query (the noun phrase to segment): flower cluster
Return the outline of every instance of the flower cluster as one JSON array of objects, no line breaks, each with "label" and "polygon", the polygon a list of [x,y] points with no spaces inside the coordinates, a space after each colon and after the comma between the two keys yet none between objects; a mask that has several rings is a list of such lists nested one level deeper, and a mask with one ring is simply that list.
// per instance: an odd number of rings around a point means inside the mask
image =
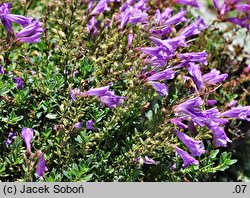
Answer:
[{"label": "flower cluster", "polygon": [[[152,26],[149,31],[152,36],[150,38],[155,46],[151,47],[144,47],[136,48],[143,52],[146,56],[145,62],[148,69],[149,65],[153,70],[146,72],[145,78],[159,94],[164,97],[168,95],[168,88],[165,83],[157,82],[158,81],[174,79],[177,74],[181,69],[188,72],[190,78],[193,82],[193,87],[197,94],[202,94],[207,91],[213,92],[217,86],[225,80],[229,76],[226,74],[220,74],[220,71],[213,69],[209,72],[203,75],[202,72],[201,65],[208,65],[207,58],[208,55],[206,51],[199,52],[179,53],[179,51],[188,46],[189,41],[187,39],[198,34],[207,27],[203,20],[199,16],[196,21],[185,27],[180,30],[176,37],[172,38],[170,36],[171,32],[176,31],[175,26],[188,20],[185,17],[187,11],[181,10],[173,16],[173,10],[168,8],[161,12],[157,10],[153,20]],[[188,132],[191,134],[197,133],[197,126],[202,127],[206,127],[213,133],[213,140],[215,147],[225,147],[230,140],[223,129],[229,118],[233,118],[249,120],[249,107],[235,107],[230,110],[221,113],[216,106],[215,107],[208,109],[201,108],[205,103],[201,97],[198,96],[194,98],[188,99],[174,108],[175,118],[171,119],[171,122],[179,129],[174,131],[177,136],[189,150],[191,154],[181,149],[176,144],[174,147],[176,151],[184,161],[184,168],[192,164],[196,165],[200,163],[193,157],[199,156],[205,153],[205,149],[202,143],[202,140],[196,140],[182,132],[180,130]],[[205,102],[209,105],[214,105],[218,102],[214,100],[208,100]],[[171,61],[171,65],[167,64]],[[143,72],[145,73],[146,68]]]},{"label": "flower cluster", "polygon": [[[219,19],[231,22],[245,28],[250,29],[250,14],[249,16],[250,10],[250,3],[248,0],[248,4],[240,3],[243,0],[225,0],[222,5],[219,4],[219,0],[213,0],[214,6],[216,7],[219,17]],[[227,17],[226,14],[233,11],[239,11],[242,13],[239,13],[237,17]],[[240,18],[239,14],[243,15]]]},{"label": "flower cluster", "polygon": [[[15,36],[16,41],[20,42],[29,43],[35,43],[40,42],[40,37],[41,37],[44,30],[45,29],[41,27],[42,23],[38,20],[31,17],[28,17],[20,15],[10,14],[11,4],[9,3],[2,3],[4,4],[0,4],[0,18],[2,23],[5,27],[8,32],[12,35]],[[12,22],[16,23],[22,26],[21,30],[15,34],[12,27]]]},{"label": "flower cluster", "polygon": [[114,93],[114,91],[109,91],[109,87],[111,86],[104,86],[106,87],[94,88],[89,90],[84,93],[88,96],[97,96],[100,101],[110,109],[112,110],[114,107],[118,106],[124,101],[125,97],[123,96],[116,96]]}]

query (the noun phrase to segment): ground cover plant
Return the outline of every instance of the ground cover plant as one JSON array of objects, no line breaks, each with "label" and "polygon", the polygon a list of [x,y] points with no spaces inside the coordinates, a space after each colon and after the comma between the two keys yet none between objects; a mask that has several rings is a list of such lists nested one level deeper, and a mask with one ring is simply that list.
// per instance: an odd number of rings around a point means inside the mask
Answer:
[{"label": "ground cover plant", "polygon": [[[249,89],[250,72],[249,53],[246,49],[246,44],[249,38],[250,20],[250,1],[238,0],[208,1],[208,6],[216,16],[212,23],[206,24],[203,18],[194,14],[204,5],[204,1],[188,0],[66,0],[62,1],[54,0],[22,0],[18,1],[3,1],[0,5],[0,43],[0,134],[0,181],[210,181],[214,174],[227,169],[237,162],[227,148],[235,139],[247,136],[244,132],[237,130],[239,126],[248,126],[250,120]],[[243,31],[242,45],[235,45],[233,41],[238,31]]]}]

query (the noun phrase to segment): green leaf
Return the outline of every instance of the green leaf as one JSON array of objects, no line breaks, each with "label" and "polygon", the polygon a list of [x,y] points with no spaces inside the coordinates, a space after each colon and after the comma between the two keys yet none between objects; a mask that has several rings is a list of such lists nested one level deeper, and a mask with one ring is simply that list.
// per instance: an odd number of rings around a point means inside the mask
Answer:
[{"label": "green leaf", "polygon": [[56,119],[57,115],[55,114],[48,113],[46,116],[46,118],[51,119]]}]

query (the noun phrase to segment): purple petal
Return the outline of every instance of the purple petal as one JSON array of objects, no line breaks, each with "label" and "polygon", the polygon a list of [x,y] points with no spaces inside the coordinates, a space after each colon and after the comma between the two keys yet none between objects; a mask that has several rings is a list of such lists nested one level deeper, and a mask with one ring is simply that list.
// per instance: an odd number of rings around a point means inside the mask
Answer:
[{"label": "purple petal", "polygon": [[180,156],[183,160],[184,161],[183,168],[185,168],[189,166],[190,165],[198,165],[199,163],[199,162],[185,151],[176,146],[175,147],[176,152],[180,155]]},{"label": "purple petal", "polygon": [[45,164],[46,163],[44,157],[44,153],[42,153],[42,155],[40,157],[38,162],[36,166],[36,172],[39,177],[43,177],[44,173],[44,172],[48,170]]},{"label": "purple petal", "polygon": [[91,130],[96,130],[96,128],[94,126],[95,122],[93,120],[89,120],[87,121],[86,122],[86,129]]},{"label": "purple petal", "polygon": [[200,140],[194,140],[194,139],[179,131],[175,130],[175,132],[178,137],[188,148],[193,156],[199,156],[203,154],[204,152],[205,154],[204,146],[202,145],[202,141]]},{"label": "purple petal", "polygon": [[163,83],[156,82],[152,81],[150,81],[150,83],[153,87],[160,95],[164,97],[165,96],[167,96],[169,91],[167,86]]},{"label": "purple petal", "polygon": [[34,133],[33,129],[29,128],[23,127],[22,132],[22,138],[24,139],[26,146],[26,147],[28,154],[31,154],[31,142],[34,135]]}]

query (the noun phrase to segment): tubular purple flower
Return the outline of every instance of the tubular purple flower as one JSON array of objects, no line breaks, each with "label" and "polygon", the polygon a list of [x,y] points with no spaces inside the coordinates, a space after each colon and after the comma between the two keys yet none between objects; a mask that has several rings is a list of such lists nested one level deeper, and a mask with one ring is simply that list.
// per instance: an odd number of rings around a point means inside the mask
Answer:
[{"label": "tubular purple flower", "polygon": [[131,15],[129,10],[127,10],[129,9],[125,10],[125,12],[120,14],[118,17],[120,19],[121,23],[120,27],[121,29],[128,23],[130,16]]},{"label": "tubular purple flower", "polygon": [[175,0],[177,3],[185,5],[189,5],[194,7],[199,8],[199,4],[198,4],[197,0]]},{"label": "tubular purple flower", "polygon": [[39,177],[43,177],[44,176],[44,172],[48,170],[48,167],[47,169],[45,162],[46,164],[44,157],[44,153],[42,153],[36,166],[36,172]]},{"label": "tubular purple flower", "polygon": [[19,15],[12,14],[8,14],[7,13],[6,18],[11,21],[19,24],[23,26],[21,27],[25,27],[31,24],[33,20],[33,18],[31,17],[27,17]]},{"label": "tubular purple flower", "polygon": [[167,86],[163,83],[156,82],[152,81],[150,81],[150,83],[155,90],[162,96],[163,96],[163,97],[168,95],[169,91]]},{"label": "tubular purple flower", "polygon": [[73,128],[77,129],[81,129],[83,124],[83,122],[76,122],[78,123],[74,124]]},{"label": "tubular purple flower", "polygon": [[217,10],[218,10],[219,12],[220,8],[218,0],[213,0],[213,3]]},{"label": "tubular purple flower", "polygon": [[22,129],[22,138],[24,139],[26,146],[26,148],[29,156],[31,153],[31,143],[34,133],[33,129],[24,127]]},{"label": "tubular purple flower", "polygon": [[194,82],[197,88],[197,90],[200,90],[198,91],[202,90],[203,86],[202,75],[201,71],[200,66],[193,63],[190,63],[188,67],[188,71],[190,75],[191,75]]},{"label": "tubular purple flower", "polygon": [[[198,117],[203,117],[203,115],[199,107],[200,106],[203,104],[203,99],[202,101],[201,97],[196,97],[192,99],[190,99],[178,105],[174,110],[175,112],[179,114],[183,114],[183,113],[190,116],[194,119]],[[204,125],[200,123],[199,123],[202,127]]]},{"label": "tubular purple flower", "polygon": [[203,154],[204,152],[205,154],[204,146],[202,145],[202,141],[200,140],[195,140],[192,138],[181,132],[177,130],[175,130],[175,133],[182,142],[186,145],[193,156],[199,156]]},{"label": "tubular purple flower", "polygon": [[20,77],[16,77],[15,76],[14,81],[16,85],[18,90],[22,89],[24,86],[24,82],[22,78]]},{"label": "tubular purple flower", "polygon": [[178,118],[173,118],[169,121],[174,124],[178,127],[183,129],[187,129],[189,127],[181,121],[185,120],[184,119],[180,117]]},{"label": "tubular purple flower", "polygon": [[160,46],[155,46],[157,47],[148,47],[136,48],[146,54],[153,56],[157,56],[161,53],[160,52],[164,50],[164,48]]},{"label": "tubular purple flower", "polygon": [[243,106],[237,106],[239,107],[234,107],[229,110],[222,113],[222,114],[224,117],[233,118],[245,120],[250,121],[250,106],[246,106],[242,107]]},{"label": "tubular purple flower", "polygon": [[86,122],[86,129],[91,130],[96,130],[96,128],[94,126],[95,122],[93,120],[89,120],[87,121]]},{"label": "tubular purple flower", "polygon": [[176,146],[175,147],[176,152],[180,155],[180,156],[184,162],[183,167],[184,168],[188,167],[190,165],[198,165],[199,163],[199,162],[185,151]]},{"label": "tubular purple flower", "polygon": [[87,31],[88,33],[92,33],[94,37],[95,35],[96,37],[97,31],[98,33],[98,28],[100,23],[94,18],[96,17],[92,17],[89,21],[87,25]]},{"label": "tubular purple flower", "polygon": [[76,88],[72,89],[74,90],[70,90],[70,95],[74,103],[76,101],[77,97],[81,95],[81,93],[80,89]]},{"label": "tubular purple flower", "polygon": [[177,58],[179,58],[179,59],[192,62],[197,62],[205,65],[209,64],[207,62],[207,57],[208,55],[206,51],[202,51],[204,52],[199,52],[183,53],[177,54]]},{"label": "tubular purple flower", "polygon": [[8,32],[12,34],[14,33],[12,27],[12,23],[8,18],[7,20],[6,15],[10,14],[11,3],[2,3],[4,4],[0,4],[0,18],[2,23]]},{"label": "tubular purple flower", "polygon": [[86,90],[86,95],[89,96],[103,96],[108,94],[109,95],[110,95],[109,88],[110,86],[109,85],[107,86],[98,88],[94,88],[87,91]]},{"label": "tubular purple flower", "polygon": [[133,24],[142,23],[147,23],[148,19],[148,14],[145,12],[139,9],[132,9],[134,10],[130,11],[130,16],[128,22],[129,23]]},{"label": "tubular purple flower", "polygon": [[202,30],[207,29],[207,27],[203,19],[199,16],[196,21],[185,28],[181,31],[180,36],[185,36],[183,37],[187,38],[200,33]]},{"label": "tubular purple flower", "polygon": [[162,12],[164,13],[161,13],[159,9],[157,9],[155,14],[154,17],[154,23],[159,24],[157,25],[161,24],[165,24],[163,23],[170,18],[173,12],[173,9],[167,8]]},{"label": "tubular purple flower", "polygon": [[97,4],[95,8],[94,8],[90,14],[91,15],[98,15],[104,11],[109,11],[110,9],[107,4],[108,2],[108,0],[100,0]]},{"label": "tubular purple flower", "polygon": [[5,145],[8,146],[10,145],[17,136],[17,133],[15,132],[10,132],[8,135],[7,141],[6,139],[5,141]]},{"label": "tubular purple flower", "polygon": [[0,65],[0,74],[4,74],[5,73],[4,68],[4,67]]},{"label": "tubular purple flower", "polygon": [[142,165],[143,164],[150,164],[148,165],[156,164],[156,161],[146,156],[145,155],[144,159],[140,156],[138,157],[133,161],[138,162]]},{"label": "tubular purple flower", "polygon": [[227,104],[227,107],[231,107],[230,108],[235,106],[236,105],[238,101],[236,100],[232,100],[231,102]]},{"label": "tubular purple flower", "polygon": [[218,126],[215,126],[210,128],[213,133],[213,140],[216,148],[217,147],[226,147],[228,142],[232,142],[231,141],[227,136],[222,127]]},{"label": "tubular purple flower", "polygon": [[125,98],[124,96],[118,96],[110,95],[108,96],[109,95],[100,97],[100,101],[104,104],[111,110],[115,107],[121,105],[122,101],[123,102]]},{"label": "tubular purple flower", "polygon": [[164,25],[168,26],[182,22],[184,22],[188,19],[185,18],[186,12],[185,10],[180,10],[180,12],[173,16],[167,19],[164,23]]},{"label": "tubular purple flower", "polygon": [[156,164],[156,161],[152,159],[147,156],[145,156],[144,159],[144,164]]},{"label": "tubular purple flower", "polygon": [[202,76],[202,81],[203,79],[204,84],[209,85],[215,85],[222,82],[223,81],[228,77],[228,74],[221,74],[220,76],[220,71],[215,69],[212,69],[210,72]]},{"label": "tubular purple flower", "polygon": [[206,106],[212,106],[216,104],[217,104],[217,100],[207,100],[206,102]]},{"label": "tubular purple flower", "polygon": [[19,32],[16,35],[16,39],[21,42],[25,42],[34,43],[40,42],[40,38],[42,35],[43,30],[44,32],[44,28],[41,27],[42,23],[41,23],[37,20],[35,20],[29,25],[25,27]]},{"label": "tubular purple flower", "polygon": [[158,27],[155,27],[155,29],[150,29],[149,31],[150,33],[158,36],[159,37],[161,37],[172,32],[172,28],[170,26],[164,27],[166,26],[160,27],[162,26]]},{"label": "tubular purple flower", "polygon": [[132,45],[133,39],[134,38],[134,34],[132,31],[128,36],[128,45],[127,45],[129,49]]},{"label": "tubular purple flower", "polygon": [[129,5],[130,6],[136,1],[134,0],[128,0],[124,3],[123,3],[121,7],[119,8],[120,12],[124,12],[128,7],[129,9]]},{"label": "tubular purple flower", "polygon": [[247,17],[241,18],[234,17],[232,18],[227,18],[227,21],[231,22],[238,25],[242,27],[244,27],[248,29],[250,29],[250,25],[249,20],[250,22],[250,18],[248,15]]},{"label": "tubular purple flower", "polygon": [[164,46],[167,52],[167,53],[172,54],[175,52],[178,47],[179,46],[186,47],[187,45],[185,39],[185,37],[183,36],[179,36],[177,37],[169,39],[163,40],[162,40],[158,38],[154,37],[150,37],[150,38],[155,44],[160,46]]},{"label": "tubular purple flower", "polygon": [[235,6],[235,9],[238,10],[248,13],[250,12],[250,5],[246,4],[239,4]]},{"label": "tubular purple flower", "polygon": [[169,80],[174,78],[175,77],[175,73],[173,69],[166,69],[162,71],[154,74],[146,79],[149,81],[162,80],[162,79]]}]

